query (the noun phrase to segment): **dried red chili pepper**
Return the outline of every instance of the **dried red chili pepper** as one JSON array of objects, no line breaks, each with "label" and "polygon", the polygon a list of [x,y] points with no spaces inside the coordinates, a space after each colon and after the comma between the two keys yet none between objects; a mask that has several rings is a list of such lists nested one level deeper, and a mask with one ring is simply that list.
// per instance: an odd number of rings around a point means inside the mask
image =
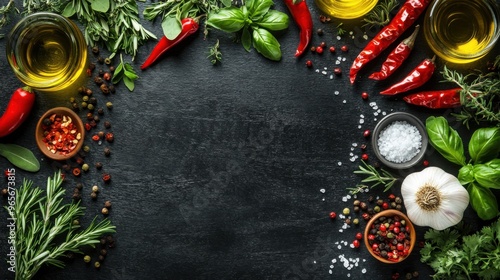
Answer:
[{"label": "dried red chili pepper", "polygon": [[185,18],[181,20],[182,29],[180,33],[175,39],[171,40],[164,35],[153,49],[151,53],[145,61],[141,66],[141,70],[145,69],[155,62],[162,54],[169,50],[174,46],[178,44],[178,43],[197,31],[199,27],[198,20],[194,18]]},{"label": "dried red chili pepper", "polygon": [[13,94],[8,104],[4,113],[0,118],[0,138],[8,135],[18,128],[27,118],[33,106],[35,99],[35,93],[30,89],[32,88],[26,86],[26,87],[16,89]]},{"label": "dried red chili pepper", "polygon": [[424,60],[402,80],[385,90],[380,93],[386,95],[393,95],[411,90],[419,87],[429,80],[434,72],[435,68],[434,59],[435,61],[435,56],[431,59],[426,59]]},{"label": "dried red chili pepper", "polygon": [[307,48],[311,40],[313,32],[313,23],[311,14],[309,9],[305,0],[300,0],[296,1],[292,0],[284,0],[284,1],[292,16],[294,20],[299,27],[300,31],[300,41],[298,46],[296,50],[295,57],[301,56]]},{"label": "dried red chili pepper", "polygon": [[388,56],[384,63],[383,63],[379,72],[372,73],[368,78],[375,80],[384,80],[396,71],[409,56],[413,48],[420,26],[417,24],[413,33],[408,37],[401,42]]},{"label": "dried red chili pepper", "polygon": [[410,104],[427,107],[432,109],[453,108],[461,106],[460,97],[460,93],[463,88],[454,88],[450,89],[431,91],[425,91],[412,94],[408,95],[403,98],[404,101]]},{"label": "dried red chili pepper", "polygon": [[432,0],[407,0],[393,18],[390,23],[380,30],[380,31],[367,45],[356,58],[353,63],[350,70],[350,82],[354,83],[357,74],[364,65],[376,57],[391,44],[414,23],[419,16],[420,16],[431,1]]}]

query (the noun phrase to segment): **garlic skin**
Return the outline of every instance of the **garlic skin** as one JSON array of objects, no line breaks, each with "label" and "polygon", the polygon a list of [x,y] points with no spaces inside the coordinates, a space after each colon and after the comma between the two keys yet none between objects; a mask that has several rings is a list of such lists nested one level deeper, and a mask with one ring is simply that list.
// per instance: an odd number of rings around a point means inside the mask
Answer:
[{"label": "garlic skin", "polygon": [[463,214],[469,203],[469,195],[466,189],[460,183],[458,179],[454,176],[437,167],[428,167],[420,172],[416,172],[408,175],[404,180],[401,187],[401,192],[408,217],[415,225],[422,226],[428,226],[436,230],[443,230],[460,222],[463,218]]}]

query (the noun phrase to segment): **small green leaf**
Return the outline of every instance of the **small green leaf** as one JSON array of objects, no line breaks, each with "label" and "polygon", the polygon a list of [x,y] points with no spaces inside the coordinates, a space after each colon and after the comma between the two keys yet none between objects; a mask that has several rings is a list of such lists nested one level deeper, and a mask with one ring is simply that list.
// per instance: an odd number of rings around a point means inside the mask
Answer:
[{"label": "small green leaf", "polygon": [[261,20],[255,22],[257,25],[261,27],[271,31],[275,31],[282,30],[288,28],[289,23],[289,19],[288,15],[282,12],[274,10],[270,10]]},{"label": "small green leaf", "polygon": [[123,76],[123,80],[125,85],[128,89],[128,90],[132,92],[134,90],[135,86],[134,81],[128,77],[127,76]]},{"label": "small green leaf", "polygon": [[61,14],[62,16],[66,17],[70,18],[69,17],[73,16],[76,12],[75,8],[72,1],[70,2],[68,2],[68,3],[65,7]]},{"label": "small green leaf", "polygon": [[208,25],[228,33],[232,33],[236,32],[240,30],[245,26],[245,22],[247,18],[244,15],[242,10],[235,7],[231,7],[227,8],[224,8],[215,13],[210,13],[207,20]]},{"label": "small green leaf", "polygon": [[252,34],[254,48],[261,54],[265,57],[271,60],[275,61],[279,61],[282,55],[281,52],[280,45],[278,41],[270,32],[265,29],[261,28],[255,28]]},{"label": "small green leaf", "polygon": [[247,27],[246,29],[245,27],[242,31],[241,41],[244,48],[248,53],[251,49],[252,43],[252,37],[250,33],[250,29]]},{"label": "small green leaf", "polygon": [[484,164],[475,164],[473,167],[473,172],[474,178],[481,186],[489,188],[500,189],[500,158],[496,158]]},{"label": "small green leaf", "polygon": [[123,63],[119,63],[117,67],[116,67],[112,77],[112,83],[115,84],[119,83],[119,82],[122,78],[124,74],[124,70]]},{"label": "small green leaf", "polygon": [[4,157],[15,166],[26,171],[35,172],[39,171],[40,167],[40,163],[34,155],[30,150],[21,146],[14,144],[0,144],[0,155]]},{"label": "small green leaf", "polygon": [[172,16],[167,16],[169,17],[165,17],[161,24],[164,35],[170,40],[173,40],[181,33],[182,27],[181,23],[176,17]]},{"label": "small green leaf", "polygon": [[110,4],[110,0],[94,0],[91,2],[91,6],[92,10],[99,12],[105,13],[109,10]]}]

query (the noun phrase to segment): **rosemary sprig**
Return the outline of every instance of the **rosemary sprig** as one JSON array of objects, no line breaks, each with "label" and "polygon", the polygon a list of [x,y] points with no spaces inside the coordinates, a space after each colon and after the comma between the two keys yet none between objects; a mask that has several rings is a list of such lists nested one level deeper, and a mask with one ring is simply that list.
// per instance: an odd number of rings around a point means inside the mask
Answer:
[{"label": "rosemary sprig", "polygon": [[[0,28],[2,28],[7,25],[10,21],[10,15],[15,12],[19,12],[17,8],[15,6],[15,1],[13,0],[9,0],[9,2],[5,5],[0,7]],[[4,38],[4,34],[0,34],[0,38]]]},{"label": "rosemary sprig", "polygon": [[16,192],[14,210],[9,212],[12,220],[16,222],[14,247],[15,246],[16,271],[15,280],[28,280],[34,277],[40,268],[45,264],[63,267],[64,263],[60,258],[69,252],[80,253],[80,248],[84,246],[94,246],[99,242],[100,236],[115,232],[115,228],[108,219],[98,222],[94,219],[86,229],[78,230],[80,226],[73,223],[73,221],[84,215],[84,208],[77,203],[63,204],[65,190],[61,187],[63,180],[59,170],[52,178],[48,178],[45,192],[38,187],[33,187],[33,182],[25,179],[22,185]]},{"label": "rosemary sprig", "polygon": [[386,25],[389,23],[390,19],[391,12],[397,7],[398,7],[399,3],[397,0],[385,0],[379,2],[365,17],[362,22],[364,22],[363,27],[368,26],[379,26],[381,27]]},{"label": "rosemary sprig", "polygon": [[343,28],[343,23],[340,23],[336,26],[337,30],[337,35],[340,36],[344,35],[347,31]]},{"label": "rosemary sprig", "polygon": [[462,88],[460,98],[462,106],[460,113],[453,113],[452,115],[454,116],[465,125],[469,127],[470,121],[475,121],[476,123],[487,122],[500,126],[500,77],[498,73],[493,72],[485,74],[478,72],[465,75],[444,66],[443,72],[441,72],[446,82],[452,82]]},{"label": "rosemary sprig", "polygon": [[367,176],[360,182],[365,184],[358,184],[355,188],[347,188],[353,194],[382,185],[385,186],[384,192],[390,190],[391,188],[399,179],[395,177],[387,171],[383,169],[378,170],[373,166],[368,164],[364,161],[362,161],[363,165],[359,165],[359,169],[354,171],[355,174],[359,174]]}]

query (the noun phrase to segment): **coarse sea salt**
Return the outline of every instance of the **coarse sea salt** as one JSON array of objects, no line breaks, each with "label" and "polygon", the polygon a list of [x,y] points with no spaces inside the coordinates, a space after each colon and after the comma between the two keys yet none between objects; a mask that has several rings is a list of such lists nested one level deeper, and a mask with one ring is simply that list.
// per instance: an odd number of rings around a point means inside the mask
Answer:
[{"label": "coarse sea salt", "polygon": [[391,162],[400,163],[408,162],[419,153],[422,145],[422,136],[416,127],[405,121],[395,121],[383,129],[379,136],[377,143],[380,154],[386,159]]}]

